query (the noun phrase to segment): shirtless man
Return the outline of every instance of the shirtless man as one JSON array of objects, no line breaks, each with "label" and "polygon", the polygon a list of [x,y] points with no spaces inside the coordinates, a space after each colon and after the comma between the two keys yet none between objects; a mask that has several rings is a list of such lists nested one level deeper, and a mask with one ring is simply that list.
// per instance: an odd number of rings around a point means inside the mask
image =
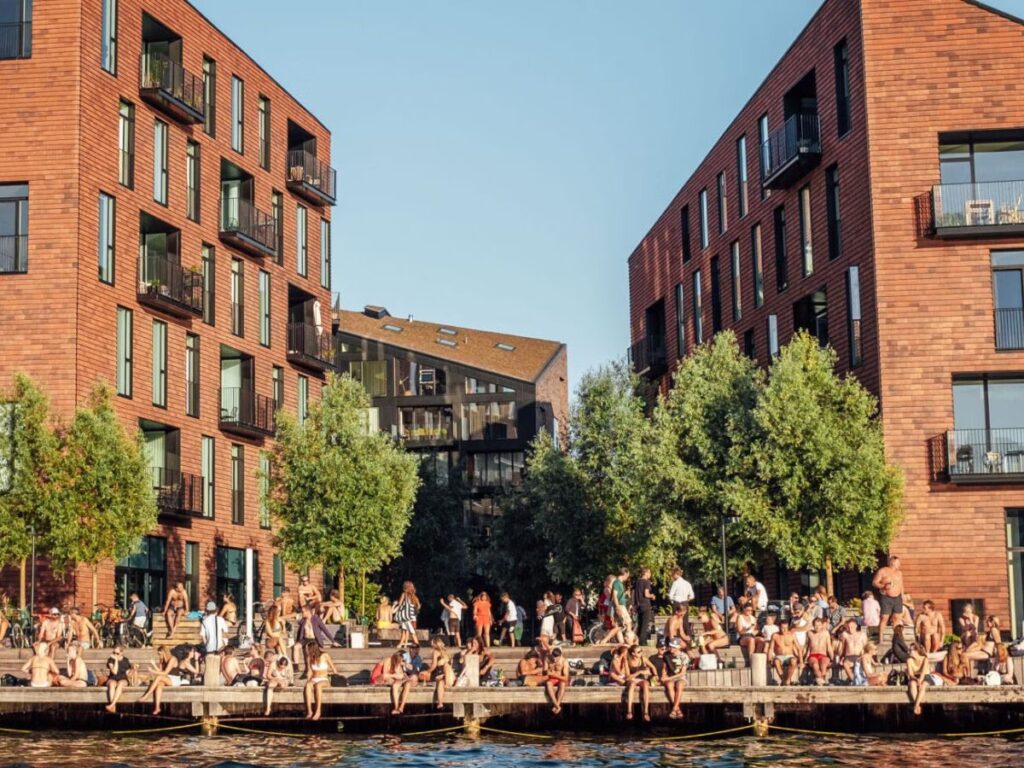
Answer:
[{"label": "shirtless man", "polygon": [[71,625],[74,636],[84,649],[92,647],[98,648],[102,646],[101,639],[98,632],[95,627],[89,619],[82,615],[80,610],[77,606],[72,608],[70,618]]},{"label": "shirtless man", "polygon": [[660,682],[664,687],[672,707],[669,716],[672,719],[682,718],[681,701],[686,682],[685,678],[688,661],[685,655],[681,653],[679,647],[670,644],[664,651],[660,674]]},{"label": "shirtless man", "polygon": [[29,686],[35,688],[44,688],[53,686],[53,681],[60,678],[59,672],[50,655],[52,651],[44,641],[38,641],[33,646],[35,653],[22,667],[22,671],[30,674]]},{"label": "shirtless man", "polygon": [[813,628],[807,633],[808,643],[808,663],[814,675],[816,684],[820,686],[826,686],[831,667],[831,660],[834,651],[832,637],[826,626],[825,620],[817,617],[813,622]]},{"label": "shirtless man", "polygon": [[781,686],[796,685],[801,663],[800,649],[793,634],[788,620],[781,620],[780,625],[780,631],[774,634],[768,648],[768,661],[773,665]]},{"label": "shirtless man", "polygon": [[543,673],[543,668],[539,658],[535,650],[531,649],[517,665],[517,678],[522,686],[529,687],[537,687],[541,685],[546,681],[546,677]]},{"label": "shirtless man", "polygon": [[61,620],[59,608],[54,607],[50,609],[48,616],[40,622],[39,631],[39,641],[46,644],[49,655],[53,655],[62,637],[64,628]]},{"label": "shirtless man", "polygon": [[922,609],[917,618],[915,629],[917,638],[928,654],[940,650],[946,631],[945,622],[941,613],[935,610],[933,601],[927,600],[922,603]]},{"label": "shirtless man", "polygon": [[221,671],[221,676],[223,681],[223,685],[228,686],[233,685],[236,679],[243,673],[239,661],[235,656],[233,647],[229,646],[222,650]]},{"label": "shirtless man", "polygon": [[301,576],[300,584],[298,588],[298,595],[300,607],[322,602],[322,596],[320,591],[314,586],[310,584],[310,580],[308,575]]},{"label": "shirtless man", "polygon": [[903,577],[900,566],[900,560],[898,556],[889,556],[888,565],[879,569],[874,578],[872,584],[879,592],[880,614],[880,622],[879,627],[880,639],[886,625],[891,621],[894,626],[901,624],[903,611]]},{"label": "shirtless man", "polygon": [[163,611],[167,630],[167,638],[171,638],[179,621],[184,615],[188,613],[189,607],[188,598],[183,582],[178,582],[169,592],[166,599]]},{"label": "shirtless man", "polygon": [[867,641],[867,636],[860,628],[856,619],[852,617],[846,621],[846,631],[842,638],[842,666],[850,683],[854,683],[856,667],[861,664],[861,660]]},{"label": "shirtless man", "polygon": [[561,710],[561,703],[570,680],[568,660],[563,656],[561,648],[556,647],[552,651],[550,656],[545,665],[546,680],[545,685],[545,691],[552,705],[552,714],[559,714]]},{"label": "shirtless man", "polygon": [[668,619],[665,626],[664,635],[666,642],[674,638],[678,638],[682,640],[688,640],[686,628],[687,616],[683,604],[680,603],[675,606],[673,613]]}]

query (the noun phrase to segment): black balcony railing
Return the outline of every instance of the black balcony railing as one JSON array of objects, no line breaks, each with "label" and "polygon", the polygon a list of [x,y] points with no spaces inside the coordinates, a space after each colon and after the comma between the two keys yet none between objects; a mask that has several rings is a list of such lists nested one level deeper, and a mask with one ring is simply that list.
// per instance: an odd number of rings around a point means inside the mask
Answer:
[{"label": "black balcony railing", "polygon": [[979,235],[990,236],[1002,234],[1015,235],[1024,232],[1024,181],[998,181],[934,185],[932,189],[933,227],[938,236],[950,237]]},{"label": "black balcony railing", "polygon": [[0,273],[23,273],[27,272],[28,235],[0,235]]},{"label": "black balcony railing", "polygon": [[[326,203],[334,206],[336,199],[336,171],[326,163],[318,159],[316,155],[304,150],[289,150],[287,166],[287,186],[294,191],[301,194],[317,203]],[[315,197],[310,199],[310,193]]]},{"label": "black balcony railing", "polygon": [[222,198],[220,231],[221,238],[252,254],[260,256],[275,256],[277,252],[278,237],[276,223],[271,215],[260,210],[246,200],[237,198]]},{"label": "black balcony railing", "polygon": [[989,429],[951,430],[945,433],[945,473],[952,481],[1005,481],[1012,478],[1024,480],[1024,428],[997,428]]},{"label": "black balcony railing", "polygon": [[319,369],[325,370],[334,366],[334,346],[330,333],[321,328],[317,328],[313,323],[292,323],[288,324],[287,354],[290,361],[309,365]]},{"label": "black balcony railing", "polygon": [[1024,307],[998,309],[994,310],[996,350],[1019,350],[1024,349]]},{"label": "black balcony railing", "polygon": [[655,377],[667,370],[667,361],[664,340],[651,337],[647,337],[631,345],[628,355],[630,363],[637,374],[642,376]]},{"label": "black balcony railing", "polygon": [[202,476],[159,467],[152,468],[153,485],[158,507],[162,513],[176,516],[201,517],[203,513],[203,485]]},{"label": "black balcony railing", "polygon": [[140,93],[146,100],[163,109],[177,119],[194,123],[203,122],[205,115],[205,96],[202,78],[187,71],[181,64],[162,54],[141,54],[140,65]]},{"label": "black balcony railing", "polygon": [[792,114],[779,129],[771,133],[762,146],[762,185],[766,187],[784,187],[801,176],[821,159],[821,151],[818,115],[813,113]]},{"label": "black balcony railing", "polygon": [[9,59],[26,58],[31,56],[31,45],[32,23],[28,22],[16,22],[0,23],[0,59]]},{"label": "black balcony railing", "polygon": [[256,394],[253,390],[235,387],[221,389],[220,425],[222,429],[253,437],[258,437],[274,434],[276,427],[275,419],[276,411],[276,404],[272,398]]},{"label": "black balcony railing", "polygon": [[184,268],[179,264],[162,254],[145,254],[139,257],[139,276],[138,299],[143,303],[179,316],[202,316],[204,303],[203,276],[201,272]]}]

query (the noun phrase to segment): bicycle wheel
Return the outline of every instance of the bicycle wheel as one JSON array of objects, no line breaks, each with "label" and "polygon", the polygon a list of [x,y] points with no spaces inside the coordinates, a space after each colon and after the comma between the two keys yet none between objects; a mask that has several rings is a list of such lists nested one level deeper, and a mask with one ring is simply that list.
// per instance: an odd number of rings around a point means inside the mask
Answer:
[{"label": "bicycle wheel", "polygon": [[588,642],[592,645],[597,645],[607,632],[603,622],[599,621],[592,624],[587,633]]},{"label": "bicycle wheel", "polygon": [[11,640],[11,647],[13,648],[22,649],[26,647],[23,628],[19,625],[15,624],[11,628],[10,634]]},{"label": "bicycle wheel", "polygon": [[124,641],[127,646],[133,648],[143,648],[146,644],[146,635],[142,629],[133,625],[129,625],[125,627],[123,635]]}]

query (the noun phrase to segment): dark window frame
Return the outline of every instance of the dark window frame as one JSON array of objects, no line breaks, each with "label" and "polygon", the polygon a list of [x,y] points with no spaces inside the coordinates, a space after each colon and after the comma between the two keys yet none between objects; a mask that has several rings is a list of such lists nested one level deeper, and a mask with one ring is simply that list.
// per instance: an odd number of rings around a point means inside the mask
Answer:
[{"label": "dark window frame", "polygon": [[751,228],[751,262],[753,278],[754,302],[756,308],[761,308],[765,302],[763,258],[763,236],[761,223],[757,222]]},{"label": "dark window frame", "polygon": [[680,233],[682,248],[682,261],[685,265],[692,257],[692,250],[689,205],[684,205],[680,210]]},{"label": "dark window frame", "polygon": [[741,221],[749,212],[749,180],[748,167],[746,153],[746,135],[742,134],[736,141],[737,180],[738,200],[738,217]]},{"label": "dark window frame", "polygon": [[198,334],[186,332],[186,348],[185,384],[186,388],[185,407],[186,416],[197,418],[200,416],[200,403],[201,353],[200,348],[201,340]]},{"label": "dark window frame", "polygon": [[685,322],[685,302],[684,287],[683,283],[677,283],[675,290],[676,318],[677,348],[677,358],[682,359],[686,353]]},{"label": "dark window frame", "polygon": [[836,260],[842,256],[842,228],[840,182],[838,164],[834,164],[827,169],[825,174],[826,182],[826,209],[828,240],[829,260]]},{"label": "dark window frame", "polygon": [[732,242],[730,246],[730,260],[733,322],[739,322],[742,318],[742,283],[741,252],[740,243],[738,239]]},{"label": "dark window frame", "polygon": [[200,223],[201,209],[201,147],[199,143],[190,139],[186,143],[186,217],[193,222]]},{"label": "dark window frame", "polygon": [[696,345],[702,344],[704,340],[702,313],[702,294],[701,273],[699,269],[692,274],[691,300],[694,324],[694,341]]},{"label": "dark window frame", "polygon": [[[119,173],[119,184],[129,189],[134,189],[135,155],[135,105],[127,100],[121,99],[119,103]],[[122,142],[127,146],[123,149],[120,148]],[[122,110],[127,107],[127,114]]]},{"label": "dark window frame", "polygon": [[863,361],[862,321],[859,266],[851,266],[846,271],[845,279],[847,308],[848,340],[849,353],[848,358],[850,367],[855,368],[861,365]]},{"label": "dark window frame", "polygon": [[850,90],[849,51],[847,41],[844,37],[833,49],[836,101],[836,113],[837,135],[841,138],[848,134],[853,127],[852,118],[852,106]]},{"label": "dark window frame", "polygon": [[718,232],[719,235],[725,234],[728,229],[727,188],[727,181],[725,171],[721,171],[717,176],[716,180],[717,198]]},{"label": "dark window frame", "polygon": [[244,461],[244,446],[236,443],[231,443],[231,521],[233,525],[245,525],[245,519],[244,482],[245,478]]},{"label": "dark window frame", "polygon": [[773,224],[776,282],[777,292],[782,293],[789,287],[788,270],[787,227],[785,209],[784,204],[775,208],[773,212]]},{"label": "dark window frame", "polygon": [[205,109],[203,127],[203,131],[212,138],[216,138],[216,61],[204,54],[203,61],[203,83],[205,103]]}]

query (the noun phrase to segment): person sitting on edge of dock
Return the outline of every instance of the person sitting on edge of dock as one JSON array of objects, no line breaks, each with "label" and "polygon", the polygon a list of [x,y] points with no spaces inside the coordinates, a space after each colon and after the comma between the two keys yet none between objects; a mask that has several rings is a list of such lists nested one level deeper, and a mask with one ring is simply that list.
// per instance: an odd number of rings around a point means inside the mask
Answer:
[{"label": "person sitting on edge of dock", "polygon": [[403,655],[399,650],[386,658],[381,664],[379,678],[371,674],[371,684],[389,686],[390,690],[390,698],[392,706],[391,715],[401,715],[405,706],[402,700],[402,693],[409,675],[407,674]]},{"label": "person sitting on edge of dock", "polygon": [[926,686],[933,685],[937,686],[942,684],[942,678],[930,673],[930,663],[924,649],[920,644],[915,642],[910,647],[910,654],[907,660],[908,695],[913,706],[913,714],[921,715]]},{"label": "person sitting on edge of dock", "polygon": [[662,664],[658,679],[664,688],[672,706],[669,716],[672,719],[682,718],[681,702],[686,683],[686,672],[689,665],[689,658],[674,644],[678,641],[673,640],[666,647],[662,656]]},{"label": "person sitting on edge of dock", "polygon": [[106,682],[108,703],[104,709],[111,714],[116,713],[116,706],[128,685],[132,666],[131,662],[124,656],[124,647],[120,644],[116,644],[112,650],[112,654],[107,661],[108,676]]},{"label": "person sitting on edge of dock", "polygon": [[235,649],[231,646],[227,646],[222,650],[220,666],[221,684],[225,686],[233,686],[237,678],[242,675],[242,671],[240,663],[238,659],[235,655]]},{"label": "person sitting on edge of dock", "polygon": [[863,676],[864,672],[861,666],[861,660],[867,641],[867,636],[860,628],[856,619],[852,617],[846,621],[846,629],[841,637],[842,649],[842,667],[847,677],[848,682],[852,685],[857,684],[859,677]]},{"label": "person sitting on edge of dock", "polygon": [[905,663],[910,655],[910,648],[905,638],[902,625],[897,625],[893,630],[891,645],[890,650],[883,658],[883,663]]},{"label": "person sitting on edge of dock", "polygon": [[265,690],[265,700],[264,717],[270,717],[274,690],[290,687],[293,683],[290,664],[287,656],[281,655],[269,650],[265,657],[264,679],[263,683]]},{"label": "person sitting on edge of dock", "polygon": [[143,703],[152,696],[154,703],[153,715],[158,716],[161,711],[162,689],[167,686],[181,686],[183,678],[175,674],[178,667],[178,659],[173,656],[167,646],[161,646],[158,650],[157,662],[149,662],[153,675],[148,686],[137,702]]},{"label": "person sitting on edge of dock", "polygon": [[499,678],[498,670],[495,666],[495,658],[489,647],[484,644],[483,638],[478,637],[477,640],[480,648],[479,671],[480,685],[484,685],[495,687],[502,684],[503,681]]},{"label": "person sitting on edge of dock", "polygon": [[866,685],[874,687],[886,686],[886,678],[877,665],[878,664],[876,655],[879,646],[874,642],[868,639],[861,657],[861,665]]},{"label": "person sitting on edge of dock", "polygon": [[759,637],[759,631],[757,619],[754,614],[754,604],[748,601],[734,618],[733,628],[738,638],[738,642],[746,662],[750,664],[751,655],[763,651],[764,646]]},{"label": "person sitting on edge of dock", "polygon": [[625,656],[626,674],[625,680],[626,690],[626,720],[633,720],[633,709],[636,699],[636,693],[639,689],[644,721],[649,722],[651,718],[649,713],[651,680],[656,677],[656,671],[650,661],[643,654],[639,645],[632,645]]},{"label": "person sitting on edge of dock", "polygon": [[760,634],[761,640],[765,648],[770,643],[772,638],[780,629],[778,622],[779,618],[778,614],[773,611],[765,614],[764,623],[760,629]]},{"label": "person sitting on edge of dock", "polygon": [[323,687],[329,684],[329,674],[337,674],[337,670],[331,658],[316,642],[311,640],[305,644],[304,651],[307,673],[307,680],[304,687],[303,697],[306,708],[306,719],[315,721],[320,719],[322,712]]},{"label": "person sitting on edge of dock", "polygon": [[967,657],[974,661],[987,661],[994,656],[996,646],[1002,642],[1000,623],[998,616],[990,615],[985,618],[985,635],[977,639],[965,652]]},{"label": "person sitting on edge of dock", "polygon": [[29,658],[21,668],[23,672],[29,673],[29,687],[38,688],[46,688],[55,686],[60,684],[60,676],[59,671],[50,655],[49,643],[41,640],[33,644],[34,655]]},{"label": "person sitting on edge of dock", "polygon": [[813,622],[813,628],[808,633],[808,664],[814,677],[816,685],[823,686],[827,684],[831,674],[832,659],[835,654],[832,636],[826,628],[826,620],[817,617]]},{"label": "person sitting on edge of dock", "polygon": [[810,614],[810,609],[801,601],[795,608],[794,614],[790,620],[790,624],[797,643],[801,650],[805,653],[807,645],[807,636],[812,626]]},{"label": "person sitting on edge of dock", "polygon": [[568,661],[563,655],[561,648],[556,647],[552,651],[550,656],[545,665],[545,692],[552,706],[552,713],[558,715],[561,711],[561,703],[570,680]]},{"label": "person sitting on edge of dock", "polygon": [[995,653],[990,662],[991,668],[1000,675],[1000,681],[1002,685],[1012,685],[1015,683],[1013,666],[1010,659],[1006,645],[1002,643],[998,643],[995,648]]},{"label": "person sitting on edge of dock", "polygon": [[454,685],[454,673],[449,655],[443,637],[435,636],[431,642],[432,655],[430,665],[426,671],[429,675],[429,679],[435,683],[434,704],[436,710],[442,710],[444,706],[444,695],[446,690]]},{"label": "person sitting on edge of dock", "polygon": [[286,623],[281,617],[279,606],[275,602],[268,609],[264,626],[264,635],[266,647],[271,651],[284,652],[286,648],[288,640],[288,631]]},{"label": "person sitting on edge of dock", "polygon": [[796,685],[802,665],[801,650],[791,629],[791,623],[787,620],[782,620],[779,625],[780,629],[773,637],[767,649],[768,662],[773,666],[779,681],[780,686]]},{"label": "person sitting on edge of dock", "polygon": [[922,608],[917,617],[915,625],[915,633],[918,641],[925,649],[926,653],[933,653],[939,651],[942,647],[946,631],[944,618],[940,612],[935,610],[933,601],[925,600],[922,604]]}]

